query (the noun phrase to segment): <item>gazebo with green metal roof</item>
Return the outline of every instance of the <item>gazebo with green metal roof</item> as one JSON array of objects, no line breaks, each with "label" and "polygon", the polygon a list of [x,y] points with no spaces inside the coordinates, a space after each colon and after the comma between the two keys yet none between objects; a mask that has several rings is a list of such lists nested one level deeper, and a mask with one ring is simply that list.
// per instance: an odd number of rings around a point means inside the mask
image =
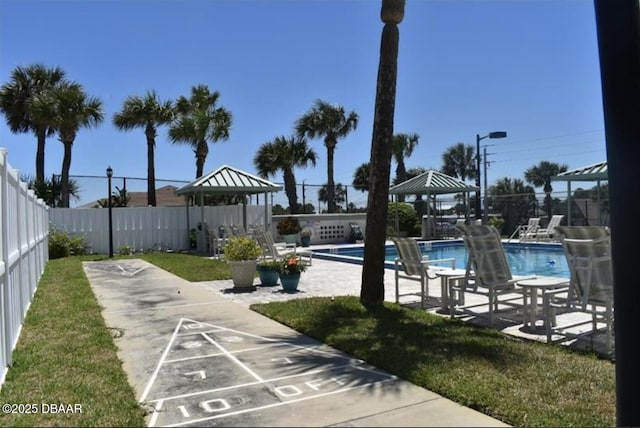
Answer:
[{"label": "gazebo with green metal roof", "polygon": [[[233,195],[240,195],[265,194],[265,215],[264,219],[265,229],[269,228],[267,224],[268,214],[267,194],[279,191],[284,188],[267,180],[228,165],[223,165],[212,172],[206,174],[187,184],[176,191],[176,195],[190,195],[199,196],[201,210],[202,222],[204,222],[204,194]],[[243,228],[247,229],[246,219],[247,215],[246,210],[246,200],[243,203]],[[204,245],[198,248],[204,248]]]},{"label": "gazebo with green metal roof", "polygon": [[575,181],[592,182],[597,182],[597,204],[599,211],[599,218],[601,223],[600,181],[608,181],[608,166],[606,161],[582,167],[568,171],[562,173],[551,177],[551,181],[567,181],[567,224],[571,225],[572,216],[571,213],[571,182]]},{"label": "gazebo with green metal roof", "polygon": [[[459,193],[470,193],[478,191],[478,187],[471,185],[433,169],[431,169],[417,176],[391,187],[388,192],[393,195],[407,194],[416,195],[426,195],[428,201],[430,195],[446,194]],[[426,236],[429,237],[430,235],[427,222]],[[429,204],[427,204],[427,216],[429,216]]]}]

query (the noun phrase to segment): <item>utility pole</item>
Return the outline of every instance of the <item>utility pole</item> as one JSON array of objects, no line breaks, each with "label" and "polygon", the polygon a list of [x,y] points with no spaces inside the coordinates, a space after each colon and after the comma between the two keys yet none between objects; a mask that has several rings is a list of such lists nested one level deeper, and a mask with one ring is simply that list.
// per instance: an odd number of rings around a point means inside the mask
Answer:
[{"label": "utility pole", "polygon": [[302,185],[302,213],[305,214],[306,214],[306,208],[305,189],[305,180],[303,180]]},{"label": "utility pole", "polygon": [[[488,189],[487,176],[487,164],[489,163],[487,160],[487,144],[483,148],[483,163],[484,185],[483,210],[483,224],[488,224],[488,207],[487,198],[488,194],[487,189]],[[493,154],[492,152],[488,154]]]}]

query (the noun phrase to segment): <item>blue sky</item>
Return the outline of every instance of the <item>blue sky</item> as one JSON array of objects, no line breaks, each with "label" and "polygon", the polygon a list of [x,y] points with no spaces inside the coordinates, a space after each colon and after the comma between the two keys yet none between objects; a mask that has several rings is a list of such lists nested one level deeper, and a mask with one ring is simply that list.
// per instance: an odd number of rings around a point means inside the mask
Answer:
[{"label": "blue sky", "polygon": [[[118,1],[0,0],[0,83],[7,82],[14,67],[36,63],[64,68],[69,78],[82,84],[88,93],[104,101],[105,120],[98,128],[81,131],[74,142],[71,175],[102,175],[109,164],[117,176],[146,177],[146,141],[142,130],[119,132],[110,122],[126,97],[155,89],[163,100],[189,94],[192,85],[205,84],[221,93],[220,103],[232,112],[234,119],[229,140],[210,145],[205,172],[226,163],[254,173],[253,157],[260,144],[293,132],[294,121],[309,110],[318,98],[355,110],[361,118],[357,130],[338,143],[335,162],[335,181],[350,185],[355,169],[369,158],[381,29],[380,0],[122,0]],[[591,0],[407,0],[400,35],[395,132],[417,133],[421,140],[412,157],[406,160],[407,167],[441,168],[443,151],[459,142],[475,145],[475,137],[494,131],[508,131],[506,139],[486,139],[489,184],[502,177],[522,178],[525,170],[543,160],[567,164],[571,169],[606,160],[604,128],[594,9]],[[190,147],[170,144],[165,126],[157,135],[156,178],[191,181],[195,178],[195,159]],[[25,174],[34,174],[36,141],[32,134],[13,135],[2,120],[0,127],[0,147],[8,148],[10,164]],[[320,139],[309,141],[319,155],[317,167],[296,170],[297,181],[320,185],[326,182],[326,151]],[[63,146],[53,137],[46,144],[46,173],[60,173]],[[82,203],[102,197],[94,180],[82,181]],[[366,203],[366,196],[352,191],[348,198],[359,205]],[[280,174],[270,180],[282,182]]]}]

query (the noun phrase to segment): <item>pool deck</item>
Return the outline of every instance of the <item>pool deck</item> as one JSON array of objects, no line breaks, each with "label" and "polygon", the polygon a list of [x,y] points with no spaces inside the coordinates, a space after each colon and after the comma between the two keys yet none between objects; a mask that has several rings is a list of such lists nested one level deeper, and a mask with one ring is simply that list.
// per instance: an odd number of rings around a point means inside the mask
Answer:
[{"label": "pool deck", "polygon": [[[253,304],[321,296],[325,297],[351,295],[359,297],[361,288],[362,265],[354,261],[350,262],[328,260],[313,256],[313,264],[302,274],[297,293],[285,293],[280,286],[268,287],[260,287],[260,280],[256,277],[252,290],[245,292],[239,292],[233,288],[232,280],[210,281],[194,283],[219,292],[224,298],[246,306]],[[494,327],[509,335],[524,339],[545,342],[547,338],[543,328],[538,328],[533,331],[524,327],[524,313],[519,309],[500,310],[494,321]],[[415,293],[415,295],[402,296],[399,303],[420,311],[419,282],[410,280],[400,279],[401,293]],[[561,342],[568,346],[580,349],[590,348],[593,341],[593,350],[606,355],[603,334],[598,333],[581,338]],[[449,317],[449,313],[442,313],[440,280],[429,280],[429,297],[425,310],[441,316]],[[385,269],[384,285],[385,291],[385,301],[395,302],[395,277],[393,269]],[[479,315],[458,315],[460,319],[480,325],[486,326],[486,317],[482,316],[488,312],[488,306],[484,305],[473,309]],[[584,314],[573,313],[558,315],[559,322],[564,322],[587,319],[591,316]],[[485,297],[466,293],[465,298],[467,304],[488,302]],[[323,245],[321,246],[311,246],[310,249],[346,247],[343,245]],[[574,332],[587,332],[591,329],[589,324],[574,329]],[[455,266],[460,269],[465,266]]]}]

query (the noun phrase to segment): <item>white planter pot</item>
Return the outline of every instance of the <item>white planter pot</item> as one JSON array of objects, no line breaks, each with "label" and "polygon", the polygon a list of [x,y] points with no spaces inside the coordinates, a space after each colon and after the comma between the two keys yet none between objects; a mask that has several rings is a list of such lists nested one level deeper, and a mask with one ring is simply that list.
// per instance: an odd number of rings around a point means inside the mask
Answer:
[{"label": "white planter pot", "polygon": [[256,271],[257,261],[255,260],[250,260],[246,261],[228,261],[232,272],[232,276],[234,287],[240,288],[241,287],[252,287],[254,280]]}]

